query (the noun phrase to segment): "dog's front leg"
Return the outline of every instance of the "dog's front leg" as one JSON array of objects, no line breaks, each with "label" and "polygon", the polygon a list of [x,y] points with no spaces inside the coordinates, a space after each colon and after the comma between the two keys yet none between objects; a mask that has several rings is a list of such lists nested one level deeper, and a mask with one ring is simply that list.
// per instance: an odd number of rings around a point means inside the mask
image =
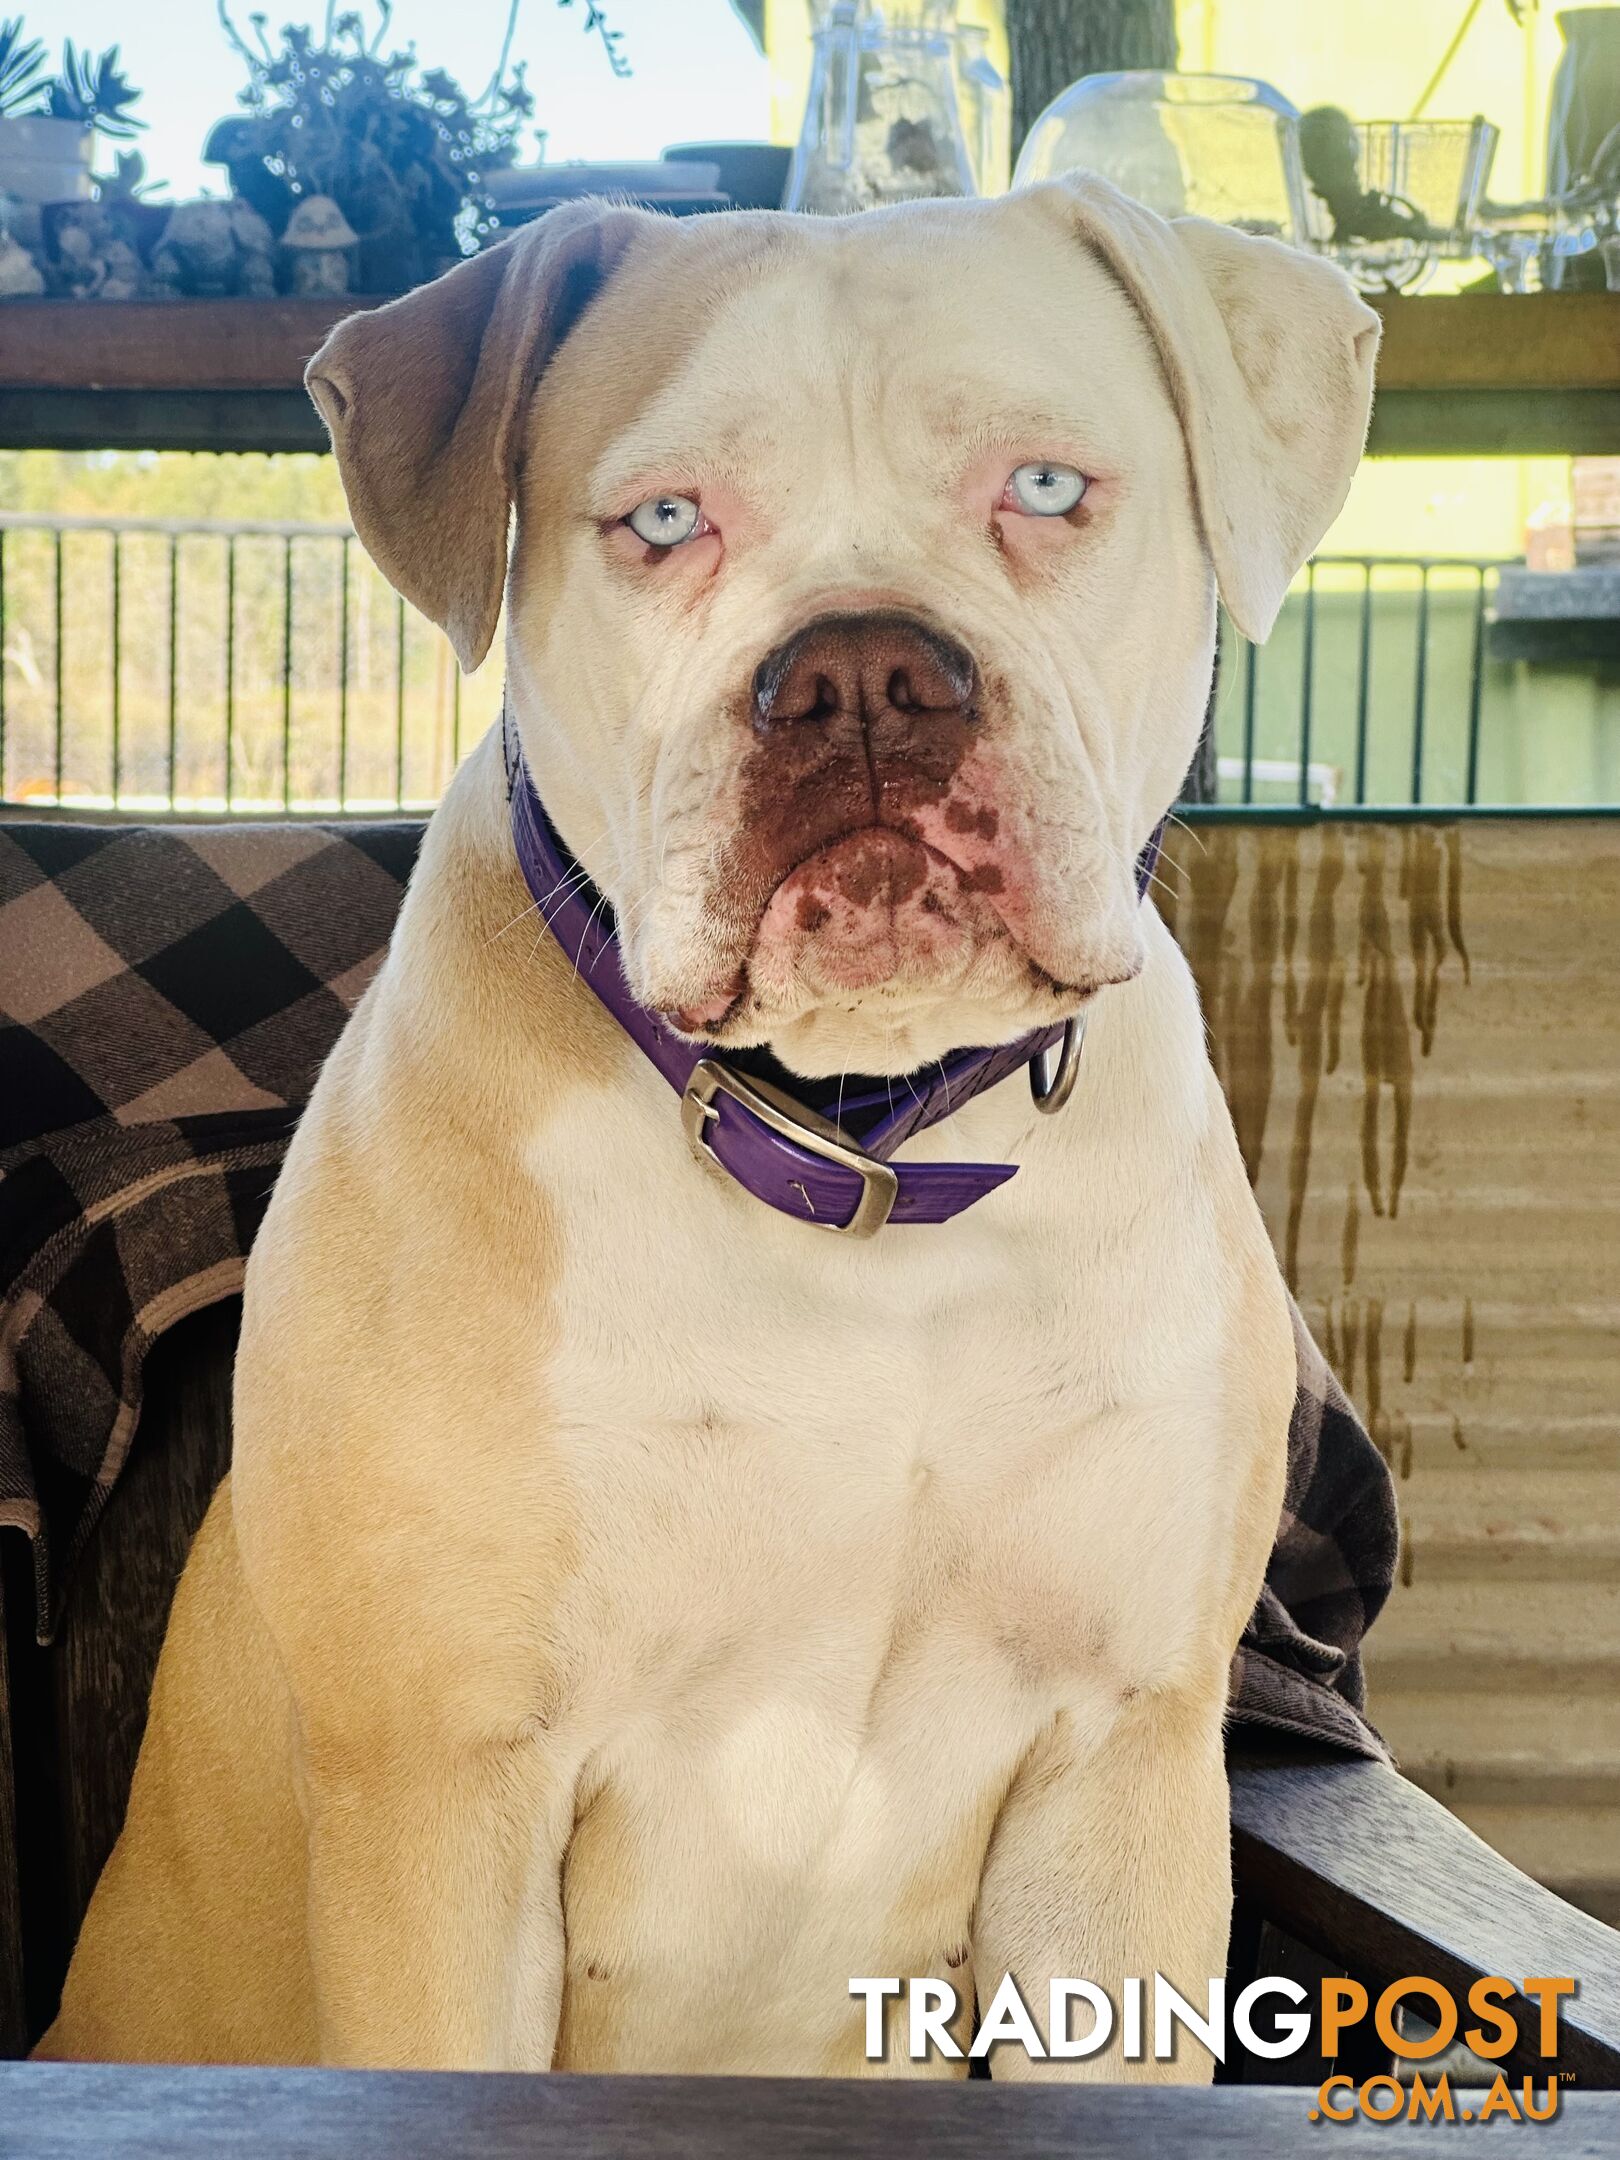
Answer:
[{"label": "dog's front leg", "polygon": [[[1050,1981],[1081,1978],[1101,1985],[1119,2012],[1109,2046],[1087,2057],[1032,2059],[1016,2044],[997,2045],[991,2055],[992,2077],[1207,2082],[1212,2066],[1208,2054],[1181,2032],[1175,2061],[1153,2061],[1152,1976],[1162,1972],[1201,2013],[1206,2008],[1209,1979],[1224,1974],[1230,1914],[1229,1813],[1222,1743],[1225,1673],[1218,1681],[1190,1690],[1142,1693],[1125,1702],[1105,1740],[1089,1748],[1077,1723],[1064,1714],[1020,1769],[999,1817],[982,1877],[971,1960],[983,2017],[1004,1974],[1012,1973],[1039,2031],[1047,2038]],[[1123,1982],[1134,1977],[1144,1981],[1144,2050],[1139,2061],[1122,2053]],[[1074,2037],[1084,2040],[1092,2016],[1083,2001],[1073,2006]]]},{"label": "dog's front leg", "polygon": [[332,2066],[431,2069],[548,2069],[559,2017],[564,1958],[559,1872],[570,1812],[529,1743],[451,1749],[417,1738],[413,1744],[382,1743],[364,1760],[341,1760],[306,1745],[301,1778],[308,1842],[309,1942],[322,2060]]}]

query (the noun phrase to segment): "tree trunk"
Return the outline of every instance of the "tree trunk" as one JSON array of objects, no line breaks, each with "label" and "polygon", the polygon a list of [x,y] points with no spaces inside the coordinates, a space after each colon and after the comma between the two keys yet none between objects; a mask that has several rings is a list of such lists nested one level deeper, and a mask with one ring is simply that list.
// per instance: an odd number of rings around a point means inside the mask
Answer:
[{"label": "tree trunk", "polygon": [[1175,69],[1178,56],[1174,0],[1005,0],[1011,63],[1014,155],[1035,118],[1064,89],[1084,74],[1132,69]]}]

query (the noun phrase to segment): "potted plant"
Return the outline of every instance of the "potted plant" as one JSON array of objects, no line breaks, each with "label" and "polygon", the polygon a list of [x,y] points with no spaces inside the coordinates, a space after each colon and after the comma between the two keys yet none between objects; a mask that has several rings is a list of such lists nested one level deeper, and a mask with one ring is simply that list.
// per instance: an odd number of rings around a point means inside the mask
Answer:
[{"label": "potted plant", "polygon": [[87,199],[93,190],[90,169],[95,134],[126,141],[143,124],[128,111],[139,94],[120,72],[117,46],[95,56],[64,42],[61,69],[55,76],[45,73],[43,41],[24,38],[21,17],[0,23],[0,195],[34,213],[45,203]]},{"label": "potted plant", "polygon": [[278,51],[265,39],[262,16],[249,17],[258,49],[235,29],[222,3],[221,20],[247,65],[246,114],[219,122],[205,143],[205,158],[226,165],[233,193],[249,202],[280,237],[301,204],[325,197],[357,240],[360,290],[397,292],[431,277],[459,258],[489,224],[485,176],[513,162],[520,126],[533,110],[521,67],[498,75],[475,103],[444,70],[419,71],[414,50],[381,52],[392,9],[380,0],[378,26],[370,38],[358,13],[330,14],[319,41],[306,27],[287,26]]}]

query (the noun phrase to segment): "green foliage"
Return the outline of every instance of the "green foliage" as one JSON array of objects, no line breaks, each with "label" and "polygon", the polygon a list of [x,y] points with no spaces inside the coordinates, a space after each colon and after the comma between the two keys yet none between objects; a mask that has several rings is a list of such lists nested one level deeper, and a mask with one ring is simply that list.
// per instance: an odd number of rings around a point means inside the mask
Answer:
[{"label": "green foliage", "polygon": [[39,95],[45,87],[40,78],[45,52],[43,40],[23,38],[23,19],[19,17],[0,22],[0,116],[17,115],[30,108],[30,100]]},{"label": "green foliage", "polygon": [[141,93],[131,85],[119,67],[119,48],[115,45],[97,56],[64,40],[60,73],[53,77],[42,75],[45,49],[41,39],[24,39],[22,17],[0,22],[0,116],[45,116],[79,122],[111,138],[126,140],[145,124],[128,110]]},{"label": "green foliage", "polygon": [[76,48],[70,39],[63,43],[62,70],[47,92],[47,110],[52,117],[79,121],[112,139],[127,139],[146,123],[131,115],[129,108],[140,95],[118,68],[119,49],[116,45],[96,56]]}]

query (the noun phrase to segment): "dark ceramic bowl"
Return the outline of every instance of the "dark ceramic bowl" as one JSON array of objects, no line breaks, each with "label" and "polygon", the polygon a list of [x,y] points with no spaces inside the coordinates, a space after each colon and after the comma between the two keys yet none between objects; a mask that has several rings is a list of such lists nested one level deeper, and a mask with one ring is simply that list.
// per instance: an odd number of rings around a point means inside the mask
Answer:
[{"label": "dark ceramic bowl", "polygon": [[791,147],[755,141],[718,142],[670,145],[661,153],[666,160],[699,160],[719,166],[718,186],[738,209],[773,209],[780,208],[793,153]]}]

